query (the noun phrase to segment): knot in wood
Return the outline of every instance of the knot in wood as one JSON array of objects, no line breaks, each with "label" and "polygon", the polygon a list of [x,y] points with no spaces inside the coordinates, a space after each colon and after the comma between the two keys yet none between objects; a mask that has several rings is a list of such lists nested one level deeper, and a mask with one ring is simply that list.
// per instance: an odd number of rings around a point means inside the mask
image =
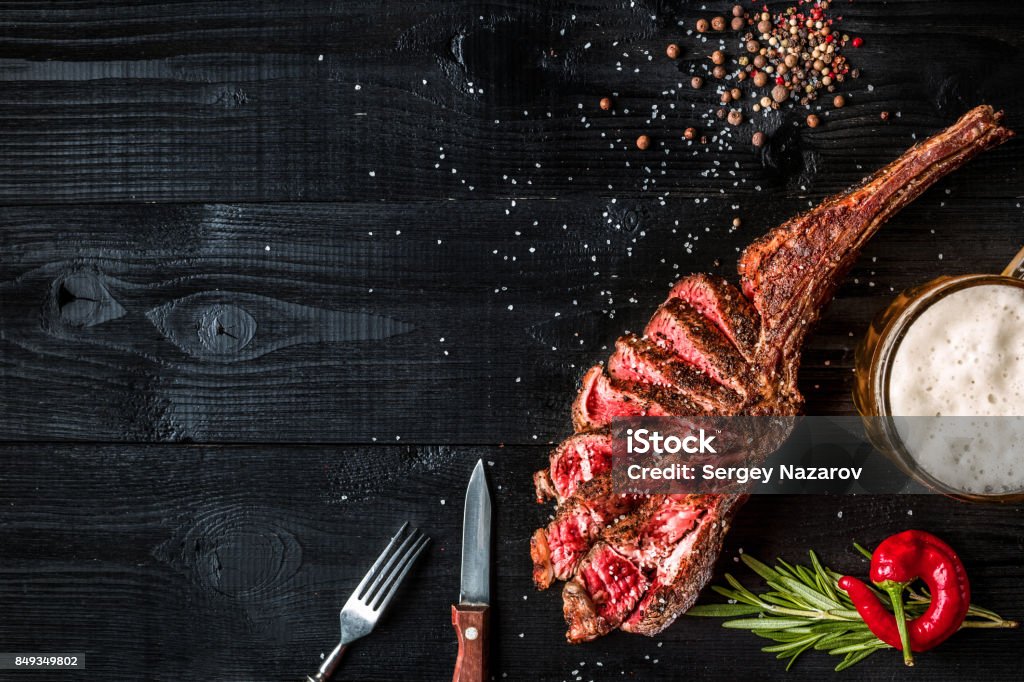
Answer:
[{"label": "knot in wood", "polygon": [[230,507],[213,510],[203,516],[189,532],[182,545],[183,553],[173,559],[173,564],[182,561],[200,584],[227,597],[242,601],[272,600],[279,597],[287,582],[298,570],[302,561],[301,547],[292,533],[278,524],[271,511]]},{"label": "knot in wood", "polygon": [[216,304],[203,307],[199,312],[198,334],[201,346],[213,355],[226,355],[239,352],[249,344],[254,337],[257,325],[254,317],[244,309],[236,305],[228,304]]},{"label": "knot in wood", "polygon": [[636,230],[640,223],[640,217],[638,213],[631,209],[626,209],[623,214],[622,219],[623,228],[631,232]]},{"label": "knot in wood", "polygon": [[126,313],[124,308],[114,300],[98,274],[87,271],[80,271],[66,274],[55,281],[51,289],[50,304],[51,313],[66,327],[85,329],[122,316]]},{"label": "knot in wood", "polygon": [[613,229],[630,232],[634,232],[641,227],[643,220],[642,209],[638,207],[633,207],[626,205],[621,201],[617,201],[609,204],[606,210],[606,221]]}]

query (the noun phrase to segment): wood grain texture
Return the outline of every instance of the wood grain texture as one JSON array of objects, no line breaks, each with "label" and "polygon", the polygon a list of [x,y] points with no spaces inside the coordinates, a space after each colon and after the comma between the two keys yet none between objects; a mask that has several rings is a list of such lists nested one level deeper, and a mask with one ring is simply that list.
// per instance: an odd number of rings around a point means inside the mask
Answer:
[{"label": "wood grain texture", "polygon": [[[1010,86],[1024,69],[1024,16],[996,0],[972,1],[969,11],[953,0],[858,0],[842,7],[845,29],[868,39],[852,56],[865,77],[844,84],[850,105],[824,114],[825,124],[814,132],[798,125],[806,114],[791,110],[764,120],[773,142],[760,154],[750,147],[751,124],[734,131],[704,118],[719,105],[714,87],[691,91],[688,78],[707,69],[707,53],[717,45],[686,33],[701,12],[700,3],[614,2],[389,2],[386,8],[366,0],[344,2],[220,0],[136,3],[36,1],[0,5],[0,203],[82,201],[252,201],[548,197],[568,195],[636,196],[648,193],[700,198],[724,190],[734,197],[797,196],[805,191],[838,191],[975,105],[986,101],[1010,111],[1010,124],[1024,128],[1024,92]],[[993,153],[991,174],[968,168],[951,182],[981,196],[1020,196],[1024,191],[1015,147]],[[694,124],[728,141],[720,152],[693,154],[680,133]],[[673,62],[663,57],[666,43],[680,42],[684,58]],[[632,142],[643,132],[656,140],[648,153],[638,152]],[[608,94],[616,98],[615,114],[598,111],[597,101]],[[883,109],[894,114],[886,126],[878,118]]]},{"label": "wood grain texture", "polygon": [[[545,443],[564,435],[576,383],[585,368],[607,357],[610,344],[625,329],[639,329],[679,275],[693,271],[735,272],[735,256],[753,237],[807,204],[795,201],[745,206],[743,228],[732,230],[732,201],[641,200],[595,201],[577,198],[555,201],[427,203],[10,208],[0,215],[3,260],[0,265],[3,437],[8,439],[233,442],[296,442]],[[971,199],[949,194],[941,184],[883,230],[852,274],[806,349],[802,377],[811,413],[850,413],[853,349],[871,318],[898,291],[944,272],[999,271],[1020,246],[1024,217],[1013,199]],[[995,173],[983,158],[974,167]]]},{"label": "wood grain texture", "polygon": [[[339,680],[450,680],[457,651],[448,610],[457,597],[463,492],[476,458],[484,458],[495,503],[495,602],[492,609],[491,670],[496,679],[552,681],[583,679],[595,681],[765,678],[782,674],[780,664],[759,649],[763,642],[747,633],[724,630],[713,621],[683,618],[655,640],[619,633],[580,647],[564,643],[558,590],[538,593],[532,588],[527,550],[531,529],[543,522],[550,508],[533,503],[526,481],[544,452],[539,447],[376,447],[370,457],[364,448],[80,444],[55,446],[23,445],[0,447],[0,605],[8,616],[0,620],[0,638],[9,650],[48,648],[85,652],[88,670],[60,679],[149,680],[294,680],[314,669],[337,635],[337,611],[383,544],[405,519],[421,527],[434,541],[374,633],[347,650]],[[1018,617],[1024,614],[1024,530],[1020,507],[977,507],[938,497],[755,497],[736,517],[720,567],[756,586],[756,578],[732,560],[741,549],[763,559],[802,560],[801,551],[814,547],[833,568],[865,574],[866,566],[849,545],[855,540],[872,546],[890,533],[910,527],[927,529],[950,541],[966,562],[977,600]],[[842,679],[975,679],[980,669],[987,680],[1018,680],[1020,632],[961,632],[937,650],[921,656],[914,671],[905,670],[894,652],[882,652],[843,675]],[[802,660],[784,679],[821,680],[836,662],[817,652]]]}]

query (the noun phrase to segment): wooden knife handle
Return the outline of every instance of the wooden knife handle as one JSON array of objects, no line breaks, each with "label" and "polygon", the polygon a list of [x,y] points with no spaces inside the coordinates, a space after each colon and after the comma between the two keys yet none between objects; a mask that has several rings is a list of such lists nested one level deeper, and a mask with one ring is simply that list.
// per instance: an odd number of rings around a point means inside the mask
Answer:
[{"label": "wooden knife handle", "polygon": [[487,666],[489,631],[489,606],[480,606],[455,604],[452,608],[452,622],[457,634],[458,642],[458,655],[452,682],[485,682],[488,672]]}]

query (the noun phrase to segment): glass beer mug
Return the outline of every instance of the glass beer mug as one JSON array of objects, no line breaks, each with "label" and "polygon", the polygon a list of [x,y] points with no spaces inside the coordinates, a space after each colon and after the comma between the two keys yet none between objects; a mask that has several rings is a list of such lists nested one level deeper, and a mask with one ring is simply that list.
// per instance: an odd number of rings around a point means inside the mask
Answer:
[{"label": "glass beer mug", "polygon": [[[909,417],[893,414],[891,403],[891,389],[893,365],[901,343],[911,328],[926,310],[949,295],[982,286],[1013,287],[1024,290],[1024,250],[1023,248],[1000,275],[979,274],[941,277],[901,293],[873,322],[856,352],[855,360],[857,379],[853,398],[857,409],[863,418],[866,431],[873,445],[892,460],[905,473],[926,487],[961,500],[974,501],[1016,503],[1024,502],[1024,457],[1011,450],[1008,455],[1014,463],[1016,484],[1011,482],[996,492],[969,490],[939,479],[916,459],[901,432],[900,419],[905,424],[913,419],[932,420],[950,419],[944,424],[955,430],[957,417]],[[998,426],[1024,424],[1024,413],[1018,417],[982,417],[981,422],[1003,420]],[[926,428],[931,426],[926,422],[918,425]],[[930,425],[940,426],[937,420]]]}]

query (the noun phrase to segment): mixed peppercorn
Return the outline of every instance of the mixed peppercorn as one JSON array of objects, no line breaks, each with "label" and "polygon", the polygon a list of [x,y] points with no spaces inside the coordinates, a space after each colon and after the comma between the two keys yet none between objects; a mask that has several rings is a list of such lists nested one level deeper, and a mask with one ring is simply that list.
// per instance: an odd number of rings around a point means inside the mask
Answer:
[{"label": "mixed peppercorn", "polygon": [[[718,109],[717,117],[736,127],[749,118],[741,107],[745,100],[752,101],[749,114],[778,110],[785,105],[809,107],[821,97],[835,92],[846,79],[859,77],[859,71],[851,66],[843,50],[848,46],[859,47],[864,43],[860,37],[852,37],[838,30],[841,17],[829,16],[830,0],[799,0],[796,5],[772,13],[766,4],[760,9],[748,10],[738,4],[732,8],[731,17],[719,16],[697,19],[693,26],[698,33],[733,31],[739,35],[738,54],[732,56],[720,47],[706,56],[711,62],[710,75],[721,89],[719,96],[722,105],[733,105],[732,110]],[[750,142],[757,148],[767,143],[767,137],[763,131],[754,131]],[[808,113],[805,124],[812,129],[820,126],[824,120],[818,114]],[[682,53],[680,45],[673,43],[666,47],[666,55],[671,59],[678,59]],[[836,110],[847,105],[847,98],[836,93],[830,102]],[[693,74],[690,85],[694,90],[705,86],[705,77]],[[697,134],[688,130],[685,139],[692,140]],[[726,80],[732,80],[732,87],[726,87]],[[741,85],[748,82],[747,92]]]}]

